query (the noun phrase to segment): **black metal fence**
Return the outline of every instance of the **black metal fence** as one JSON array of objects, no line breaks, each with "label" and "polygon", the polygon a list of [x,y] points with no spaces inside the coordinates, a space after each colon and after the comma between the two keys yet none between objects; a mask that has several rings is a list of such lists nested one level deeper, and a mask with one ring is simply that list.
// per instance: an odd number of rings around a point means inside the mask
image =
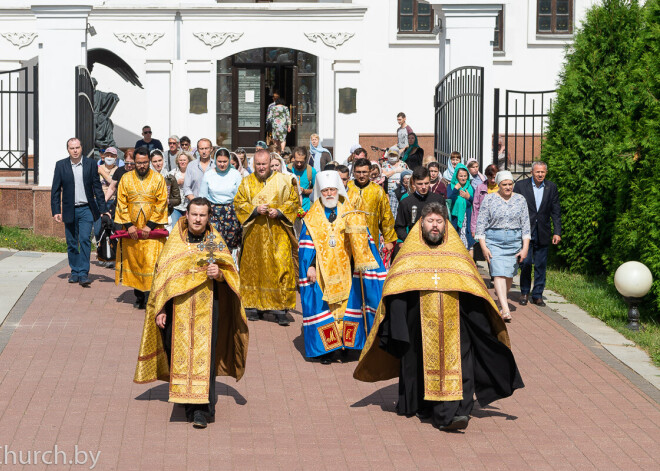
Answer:
[{"label": "black metal fence", "polygon": [[38,184],[39,139],[38,134],[38,66],[31,66],[9,71],[0,72],[0,174],[7,176],[15,175],[24,177],[26,185],[32,175],[32,183]]},{"label": "black metal fence", "polygon": [[556,96],[556,90],[538,91],[526,91],[506,90],[504,98],[504,113],[501,112],[500,89],[495,89],[494,96],[493,162],[497,164],[500,169],[508,169],[521,178],[531,172],[531,165],[534,161],[539,160],[544,142],[544,135],[547,124],[548,116]]},{"label": "black metal fence", "polygon": [[441,166],[447,166],[451,152],[456,151],[460,152],[464,162],[470,158],[477,158],[481,169],[483,158],[483,121],[484,67],[467,66],[455,69],[448,73],[435,88],[435,155]]},{"label": "black metal fence", "polygon": [[95,142],[94,102],[94,88],[90,73],[86,67],[82,66],[77,66],[75,71],[76,77],[76,103],[75,122],[76,136],[80,141],[82,146],[83,156],[88,157],[92,156],[94,152]]}]

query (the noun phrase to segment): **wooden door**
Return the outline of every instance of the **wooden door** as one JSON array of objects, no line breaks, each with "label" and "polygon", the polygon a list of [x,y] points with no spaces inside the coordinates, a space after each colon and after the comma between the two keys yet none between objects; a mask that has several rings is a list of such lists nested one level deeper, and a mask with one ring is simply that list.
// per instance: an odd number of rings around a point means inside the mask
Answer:
[{"label": "wooden door", "polygon": [[264,102],[264,84],[262,68],[244,68],[234,67],[235,96],[233,100],[234,106],[234,122],[233,137],[234,147],[254,148],[257,141],[264,139],[265,127]]}]

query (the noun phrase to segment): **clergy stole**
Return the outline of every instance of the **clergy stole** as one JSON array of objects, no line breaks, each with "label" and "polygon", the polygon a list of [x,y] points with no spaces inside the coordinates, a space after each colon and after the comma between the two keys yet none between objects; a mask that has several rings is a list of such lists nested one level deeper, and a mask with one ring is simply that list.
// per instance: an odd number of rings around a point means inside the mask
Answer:
[{"label": "clergy stole", "polygon": [[457,292],[420,291],[420,305],[423,359],[425,399],[435,401],[448,401],[459,400],[463,399],[461,360],[460,329],[459,298]]},{"label": "clergy stole", "polygon": [[191,404],[204,404],[208,403],[211,357],[212,325],[213,293],[213,281],[209,279],[192,290],[174,298],[173,307],[173,319],[171,348],[170,383],[169,402]]}]

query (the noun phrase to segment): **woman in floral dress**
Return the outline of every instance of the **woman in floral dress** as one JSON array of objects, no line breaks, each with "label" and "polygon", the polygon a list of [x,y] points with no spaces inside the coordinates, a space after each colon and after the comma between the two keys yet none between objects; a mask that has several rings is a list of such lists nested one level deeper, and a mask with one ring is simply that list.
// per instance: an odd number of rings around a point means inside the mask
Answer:
[{"label": "woman in floral dress", "polygon": [[287,133],[291,131],[291,121],[288,108],[284,105],[284,101],[282,98],[278,98],[275,105],[268,109],[267,121],[272,124],[272,137],[275,142],[275,144],[280,151],[283,151],[286,145],[286,139]]}]

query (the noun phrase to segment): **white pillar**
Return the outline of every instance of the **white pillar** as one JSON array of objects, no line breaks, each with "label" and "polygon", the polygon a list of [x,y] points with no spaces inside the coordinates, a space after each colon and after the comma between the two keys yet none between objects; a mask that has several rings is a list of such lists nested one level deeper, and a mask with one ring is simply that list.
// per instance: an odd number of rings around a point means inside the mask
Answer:
[{"label": "white pillar", "polygon": [[[335,123],[334,132],[334,157],[341,163],[349,154],[350,147],[359,142],[359,136],[360,124],[359,119],[360,111],[360,92],[359,81],[360,61],[334,61],[333,68],[335,75],[334,100],[334,119]],[[339,113],[339,90],[343,88],[350,88],[357,89],[357,112],[348,114],[344,113]],[[362,110],[363,113],[369,110]]]},{"label": "white pillar", "polygon": [[149,125],[153,132],[153,136],[158,138],[163,144],[165,149],[167,139],[171,133],[171,113],[172,107],[171,96],[171,86],[173,63],[169,60],[147,60],[146,65],[146,81],[145,85],[146,95],[146,102],[136,104],[136,113],[141,114],[142,123],[139,128],[145,125]]},{"label": "white pillar", "polygon": [[467,66],[479,66],[484,68],[483,127],[483,163],[484,167],[492,162],[493,103],[494,85],[493,53],[492,42],[494,38],[494,29],[498,13],[501,9],[501,4],[449,4],[443,3],[440,7],[443,20],[443,32],[440,39],[445,41],[440,47],[441,51],[441,77],[458,67]]},{"label": "white pillar", "polygon": [[51,186],[56,161],[66,157],[66,141],[75,135],[75,66],[86,65],[86,32],[87,20],[92,5],[61,5],[57,6],[35,5],[31,9],[35,16],[38,33],[39,99],[39,185],[44,186]]}]

